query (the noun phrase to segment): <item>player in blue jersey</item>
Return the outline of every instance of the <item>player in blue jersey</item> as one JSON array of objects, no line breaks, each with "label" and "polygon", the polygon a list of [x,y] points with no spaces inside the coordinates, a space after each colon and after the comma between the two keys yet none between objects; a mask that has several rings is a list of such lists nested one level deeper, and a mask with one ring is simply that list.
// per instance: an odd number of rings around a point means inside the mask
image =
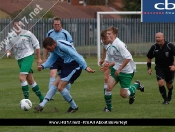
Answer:
[{"label": "player in blue jersey", "polygon": [[[50,37],[54,39],[55,40],[65,40],[69,42],[73,45],[73,41],[71,36],[69,32],[62,28],[62,22],[60,18],[56,17],[53,20],[53,28],[55,29],[51,29],[46,35],[46,37]],[[51,65],[50,70],[50,77],[49,84],[48,88],[50,89],[51,86],[54,81],[57,74],[57,70],[59,73],[62,68],[63,63],[63,59],[61,57],[57,57],[59,58]],[[48,53],[47,49],[45,49],[44,52],[44,62],[46,61]],[[69,84],[65,87],[69,90],[70,90],[71,85]]]},{"label": "player in blue jersey", "polygon": [[[53,96],[56,90],[58,89],[58,90],[66,101],[69,103],[70,103],[70,107],[67,111],[68,113],[72,113],[77,111],[78,109],[78,107],[70,94],[69,90],[68,90],[65,88],[68,83],[70,83],[72,84],[80,75],[83,69],[90,73],[92,73],[96,72],[89,67],[88,68],[86,62],[84,59],[80,54],[78,54],[74,47],[67,41],[61,40],[54,41],[51,37],[46,37],[43,42],[43,47],[49,51],[50,53],[50,55],[48,59],[40,66],[38,66],[38,70],[40,71],[43,69],[48,68],[56,61],[58,57],[60,57],[65,60],[61,71],[60,78],[58,76],[55,80],[52,85],[52,86],[47,93],[45,97],[43,102],[48,102]],[[44,107],[43,104],[44,103],[41,103],[33,108],[38,111],[42,111]]]}]

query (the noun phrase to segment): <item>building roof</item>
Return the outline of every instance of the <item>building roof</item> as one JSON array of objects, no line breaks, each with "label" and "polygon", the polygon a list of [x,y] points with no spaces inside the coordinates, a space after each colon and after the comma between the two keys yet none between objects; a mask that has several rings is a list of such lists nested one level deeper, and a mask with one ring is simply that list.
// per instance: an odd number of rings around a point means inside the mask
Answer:
[{"label": "building roof", "polygon": [[[93,6],[89,5],[85,6],[81,5],[72,5],[66,2],[67,1],[60,2],[62,1],[58,1],[56,5],[51,9],[53,11],[54,15],[59,17],[62,18],[96,18],[96,15],[98,11],[113,11],[110,7],[106,6]],[[11,15],[15,12],[23,10],[31,1],[32,0],[3,0],[5,1],[1,1],[0,8],[2,10],[6,12]],[[48,5],[52,4],[51,1],[43,0],[38,0],[37,3],[41,2],[41,5],[45,6],[43,8],[48,6]],[[105,18],[120,18],[120,16],[118,15],[105,15],[104,19]],[[33,4],[35,4],[34,2]],[[35,1],[36,3],[36,0]]]}]

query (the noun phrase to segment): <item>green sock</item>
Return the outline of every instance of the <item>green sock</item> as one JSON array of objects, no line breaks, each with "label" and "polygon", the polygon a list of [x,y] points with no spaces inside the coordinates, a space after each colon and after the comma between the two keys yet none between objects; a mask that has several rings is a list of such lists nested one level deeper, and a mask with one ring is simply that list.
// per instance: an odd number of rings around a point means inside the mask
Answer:
[{"label": "green sock", "polygon": [[105,92],[107,88],[107,83],[104,83],[104,94],[105,96]]},{"label": "green sock", "polygon": [[110,110],[112,109],[112,103],[111,102],[112,98],[112,94],[110,95],[105,95],[105,99],[106,105],[109,111]]},{"label": "green sock", "polygon": [[24,94],[25,99],[29,99],[29,94],[28,85],[24,85],[26,86],[22,86],[23,96]]},{"label": "green sock", "polygon": [[41,102],[43,101],[44,97],[41,93],[41,92],[38,85],[36,85],[36,86],[32,88],[32,89],[39,98]]},{"label": "green sock", "polygon": [[137,88],[138,88],[138,84],[135,84],[129,87],[131,88],[127,89],[130,91],[131,95],[129,96],[133,96],[134,95]]}]

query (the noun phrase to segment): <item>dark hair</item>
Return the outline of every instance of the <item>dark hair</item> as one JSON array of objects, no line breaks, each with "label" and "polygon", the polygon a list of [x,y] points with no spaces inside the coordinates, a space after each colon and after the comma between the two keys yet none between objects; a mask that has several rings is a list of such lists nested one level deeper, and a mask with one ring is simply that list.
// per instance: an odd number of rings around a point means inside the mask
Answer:
[{"label": "dark hair", "polygon": [[14,23],[15,22],[20,22],[22,20],[18,18],[15,18],[13,21],[13,25]]},{"label": "dark hair", "polygon": [[106,37],[107,35],[107,30],[105,29],[106,30],[102,30],[100,36],[102,37]]},{"label": "dark hair", "polygon": [[61,18],[57,17],[54,17],[53,19],[53,23],[54,25],[54,20],[60,21],[60,22],[62,26],[62,22]]},{"label": "dark hair", "polygon": [[55,43],[54,39],[53,39],[50,37],[46,37],[43,41],[42,43],[44,48],[46,49],[47,46],[50,46],[54,44]]},{"label": "dark hair", "polygon": [[111,31],[115,34],[118,35],[118,28],[112,26],[108,28],[107,31]]}]

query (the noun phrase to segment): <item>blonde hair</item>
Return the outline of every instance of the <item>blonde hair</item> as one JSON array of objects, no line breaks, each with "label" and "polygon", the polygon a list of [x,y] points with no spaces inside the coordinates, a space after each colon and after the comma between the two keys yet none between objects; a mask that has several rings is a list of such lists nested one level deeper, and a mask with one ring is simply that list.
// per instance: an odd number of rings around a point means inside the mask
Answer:
[{"label": "blonde hair", "polygon": [[118,35],[118,28],[112,26],[108,28],[107,31],[111,31],[115,34]]}]

